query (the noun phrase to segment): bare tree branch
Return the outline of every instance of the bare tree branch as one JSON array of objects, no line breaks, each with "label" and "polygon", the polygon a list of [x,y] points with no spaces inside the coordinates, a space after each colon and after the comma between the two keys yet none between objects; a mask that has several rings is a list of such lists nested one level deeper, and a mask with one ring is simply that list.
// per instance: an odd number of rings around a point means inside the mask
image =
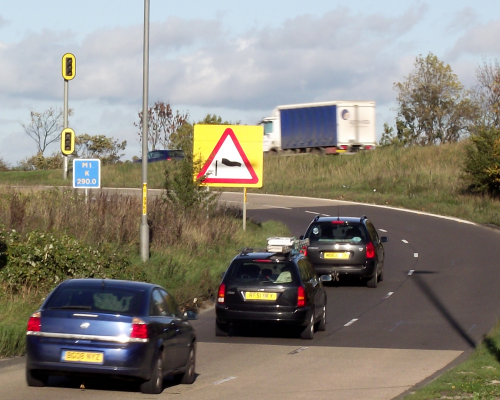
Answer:
[{"label": "bare tree branch", "polygon": [[42,113],[32,110],[30,113],[30,123],[28,124],[20,123],[26,134],[32,138],[37,143],[37,152],[43,154],[48,145],[58,140],[59,140],[62,128],[63,111],[50,108]]}]

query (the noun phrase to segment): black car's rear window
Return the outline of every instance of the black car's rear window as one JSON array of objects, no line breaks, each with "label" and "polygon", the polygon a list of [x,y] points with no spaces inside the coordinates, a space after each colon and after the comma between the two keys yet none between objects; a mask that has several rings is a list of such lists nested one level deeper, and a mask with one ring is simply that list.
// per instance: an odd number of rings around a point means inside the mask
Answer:
[{"label": "black car's rear window", "polygon": [[264,285],[277,285],[293,283],[297,282],[298,278],[297,267],[291,262],[274,262],[270,260],[234,260],[228,272],[226,279],[234,283],[241,284]]},{"label": "black car's rear window", "polygon": [[306,233],[305,237],[310,239],[310,243],[317,242],[323,242],[330,243],[341,242],[362,243],[366,243],[366,231],[363,225],[359,223],[339,223],[336,221],[327,221],[323,222],[319,222],[311,224]]},{"label": "black car's rear window", "polygon": [[133,290],[106,286],[108,287],[61,287],[56,290],[45,305],[45,308],[54,309],[74,309],[98,312],[114,313],[133,316],[139,314],[141,304],[144,292],[139,290]]}]

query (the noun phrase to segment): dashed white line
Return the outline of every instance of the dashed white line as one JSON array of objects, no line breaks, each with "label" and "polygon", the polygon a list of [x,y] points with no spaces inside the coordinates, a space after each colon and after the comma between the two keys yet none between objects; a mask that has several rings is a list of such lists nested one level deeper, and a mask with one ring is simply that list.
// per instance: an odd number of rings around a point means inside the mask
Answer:
[{"label": "dashed white line", "polygon": [[351,325],[359,319],[352,319],[352,320],[345,324],[344,327],[350,326]]},{"label": "dashed white line", "polygon": [[321,215],[326,217],[330,217],[330,215],[328,214],[321,214]]},{"label": "dashed white line", "polygon": [[317,212],[309,211],[305,211],[305,213],[308,213],[317,215],[318,213]]},{"label": "dashed white line", "polygon": [[415,270],[409,270],[409,271],[408,275],[412,275],[414,271]]},{"label": "dashed white line", "polygon": [[272,205],[263,205],[263,207],[274,208],[283,209],[292,210],[292,208],[288,207],[284,207]]},{"label": "dashed white line", "polygon": [[409,243],[407,240],[403,239],[402,242],[406,244]]},{"label": "dashed white line", "polygon": [[287,354],[292,355],[293,355],[301,352],[309,348],[307,347],[303,347],[299,348]]},{"label": "dashed white line", "polygon": [[229,377],[228,377],[224,379],[214,382],[213,385],[218,385],[231,380],[233,379],[237,379],[235,378],[237,377],[231,376]]},{"label": "dashed white line", "polygon": [[394,292],[388,292],[386,296],[383,298],[385,299],[389,298],[393,293],[394,295]]},{"label": "dashed white line", "polygon": [[418,258],[418,253],[414,253],[414,257],[417,258]]},{"label": "dashed white line", "polygon": [[387,232],[387,230],[383,229],[379,229],[379,231],[383,232]]}]

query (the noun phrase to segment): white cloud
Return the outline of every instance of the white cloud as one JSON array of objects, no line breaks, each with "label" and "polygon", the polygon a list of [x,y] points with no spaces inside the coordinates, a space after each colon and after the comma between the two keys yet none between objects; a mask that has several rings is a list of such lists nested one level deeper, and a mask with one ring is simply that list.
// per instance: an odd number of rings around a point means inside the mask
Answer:
[{"label": "white cloud", "polygon": [[465,29],[472,27],[476,24],[479,18],[477,11],[471,7],[466,7],[456,11],[452,16],[451,20],[446,27],[446,31],[450,33],[461,32]]},{"label": "white cloud", "polygon": [[[425,4],[409,8],[401,14],[389,17],[380,13],[368,14],[356,13],[345,7],[339,7],[321,16],[303,15],[289,19],[279,25],[248,29],[241,35],[227,33],[219,20],[169,18],[162,22],[152,23],[150,31],[150,53],[149,98],[151,103],[159,99],[170,102],[174,109],[199,111],[198,117],[191,113],[193,120],[201,119],[207,113],[233,111],[233,115],[219,114],[226,119],[238,120],[251,115],[251,122],[242,119],[242,123],[256,123],[256,117],[280,104],[332,100],[373,100],[386,108],[394,99],[393,83],[409,71],[416,55],[417,43],[408,35],[421,22],[429,9]],[[44,110],[43,106],[62,107],[63,81],[61,74],[61,56],[67,52],[75,54],[77,61],[77,75],[69,84],[69,106],[75,109],[75,114],[69,121],[77,133],[100,134],[128,141],[130,147],[138,148],[133,124],[142,105],[143,25],[94,30],[82,38],[74,32],[49,30],[28,34],[18,41],[0,46],[0,104],[16,99],[30,105],[23,111],[27,116],[30,108]],[[4,111],[0,111],[0,135],[11,137],[10,130],[23,133],[18,124],[5,125],[1,120]]]},{"label": "white cloud", "polygon": [[449,54],[449,56],[455,59],[461,56],[475,56],[498,57],[500,56],[500,42],[498,38],[500,35],[500,18],[487,23],[474,26],[465,32],[456,42]]}]

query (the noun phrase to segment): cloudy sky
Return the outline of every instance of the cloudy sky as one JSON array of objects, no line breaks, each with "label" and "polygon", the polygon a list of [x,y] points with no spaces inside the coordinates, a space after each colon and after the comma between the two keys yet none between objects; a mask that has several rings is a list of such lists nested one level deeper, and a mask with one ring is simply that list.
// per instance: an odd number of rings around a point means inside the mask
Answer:
[{"label": "cloudy sky", "polygon": [[[224,119],[251,125],[268,115],[276,105],[333,100],[374,100],[377,104],[377,131],[380,139],[384,122],[394,126],[394,82],[402,81],[412,69],[416,56],[431,52],[450,65],[466,88],[474,83],[476,68],[482,63],[500,58],[500,0],[373,1],[297,0],[189,0],[181,1],[151,0],[149,103],[161,100],[170,103],[174,110],[190,114],[190,122],[196,122],[209,113],[219,115]],[[69,107],[75,110],[68,124],[77,134],[104,135],[128,142],[125,160],[141,153],[135,122],[142,107],[142,72],[144,0],[89,0],[81,1],[43,0],[0,0],[0,158],[14,166],[21,160],[36,153],[36,144],[24,131],[20,123],[29,123],[30,112],[63,107],[63,79],[61,75],[61,56],[72,52],[77,58],[77,75],[69,84]],[[59,149],[57,142],[46,151],[46,156]]]}]

